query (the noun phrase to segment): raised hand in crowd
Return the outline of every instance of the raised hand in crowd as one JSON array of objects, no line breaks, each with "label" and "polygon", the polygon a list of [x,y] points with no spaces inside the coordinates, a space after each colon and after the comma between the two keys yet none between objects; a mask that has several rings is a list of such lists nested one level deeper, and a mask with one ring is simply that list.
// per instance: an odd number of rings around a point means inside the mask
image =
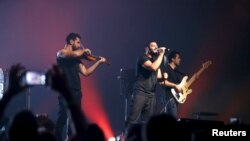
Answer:
[{"label": "raised hand in crowd", "polygon": [[22,80],[26,72],[26,70],[24,66],[23,66],[19,63],[20,64],[16,64],[12,66],[11,67],[9,73],[9,83],[8,87],[6,91],[6,95],[8,93],[9,95],[14,96],[23,91],[27,88],[29,87],[27,85],[22,85]]},{"label": "raised hand in crowd", "polygon": [[4,111],[4,110],[9,102],[12,98],[20,93],[25,90],[29,86],[22,85],[22,79],[26,72],[26,71],[25,67],[20,64],[14,64],[16,65],[12,65],[9,72],[9,82],[8,87],[3,96],[2,100],[0,102],[0,116],[1,118]]}]

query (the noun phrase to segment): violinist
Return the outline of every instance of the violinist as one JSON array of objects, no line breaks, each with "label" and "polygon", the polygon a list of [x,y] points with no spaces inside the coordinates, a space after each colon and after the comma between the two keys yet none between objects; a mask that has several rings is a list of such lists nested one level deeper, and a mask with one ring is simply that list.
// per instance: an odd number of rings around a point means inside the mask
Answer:
[{"label": "violinist", "polygon": [[[63,70],[65,72],[69,87],[72,94],[80,107],[81,107],[81,97],[82,99],[81,85],[79,73],[83,75],[84,76],[88,76],[92,74],[100,65],[106,63],[106,59],[103,57],[98,57],[94,63],[89,67],[85,66],[82,61],[82,58],[87,55],[86,54],[90,55],[91,54],[91,50],[82,48],[81,45],[81,38],[79,34],[77,33],[71,33],[67,35],[66,39],[66,43],[65,47],[61,49],[57,52],[57,56],[56,59],[57,63]],[[73,134],[72,131],[71,126],[69,125],[72,121],[67,117],[69,117],[67,114],[67,110],[63,102],[64,100],[63,98],[60,94],[58,97],[59,104],[59,108],[58,117],[56,122],[55,133],[58,140],[59,141],[63,141],[63,130],[66,124],[66,138],[71,138]]]}]

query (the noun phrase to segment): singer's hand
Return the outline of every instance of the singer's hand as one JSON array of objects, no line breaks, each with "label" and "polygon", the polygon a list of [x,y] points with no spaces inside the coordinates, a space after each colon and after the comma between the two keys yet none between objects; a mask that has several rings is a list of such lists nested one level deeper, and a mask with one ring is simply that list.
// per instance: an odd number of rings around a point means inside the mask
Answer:
[{"label": "singer's hand", "polygon": [[160,54],[164,54],[166,49],[166,47],[161,47],[159,48],[158,49],[158,50]]}]

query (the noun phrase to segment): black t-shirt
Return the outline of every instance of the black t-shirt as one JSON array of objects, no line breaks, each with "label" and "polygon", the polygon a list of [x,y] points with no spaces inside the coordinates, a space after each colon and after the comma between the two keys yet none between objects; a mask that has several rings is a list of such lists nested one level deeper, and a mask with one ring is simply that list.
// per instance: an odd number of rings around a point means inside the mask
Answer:
[{"label": "black t-shirt", "polygon": [[155,60],[153,58],[149,58],[148,56],[144,54],[145,55],[140,56],[137,60],[136,67],[136,79],[134,87],[135,91],[139,94],[154,95],[156,90],[157,78],[157,71],[152,71],[145,68],[143,66],[144,63],[149,60],[152,62]]},{"label": "black t-shirt", "polygon": [[65,58],[57,57],[57,64],[64,70],[66,77],[68,81],[69,87],[72,91],[81,91],[81,85],[79,73],[79,65],[81,62],[82,61],[78,58]]},{"label": "black t-shirt", "polygon": [[[177,70],[175,69],[173,69],[169,66],[171,65],[166,64],[168,65],[166,65],[163,67],[161,67],[162,74],[165,73],[169,74],[168,75],[167,80],[173,83],[178,84],[179,84],[184,76],[184,74],[183,74]],[[171,98],[172,96],[171,91],[172,87],[170,87],[164,86],[165,92],[165,96],[167,100]]]}]

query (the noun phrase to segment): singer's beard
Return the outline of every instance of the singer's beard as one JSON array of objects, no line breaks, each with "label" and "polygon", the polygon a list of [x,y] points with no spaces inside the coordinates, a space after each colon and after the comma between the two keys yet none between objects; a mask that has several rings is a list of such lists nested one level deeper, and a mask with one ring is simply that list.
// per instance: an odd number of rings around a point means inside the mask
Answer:
[{"label": "singer's beard", "polygon": [[73,46],[73,51],[79,50],[83,49],[81,47]]}]

